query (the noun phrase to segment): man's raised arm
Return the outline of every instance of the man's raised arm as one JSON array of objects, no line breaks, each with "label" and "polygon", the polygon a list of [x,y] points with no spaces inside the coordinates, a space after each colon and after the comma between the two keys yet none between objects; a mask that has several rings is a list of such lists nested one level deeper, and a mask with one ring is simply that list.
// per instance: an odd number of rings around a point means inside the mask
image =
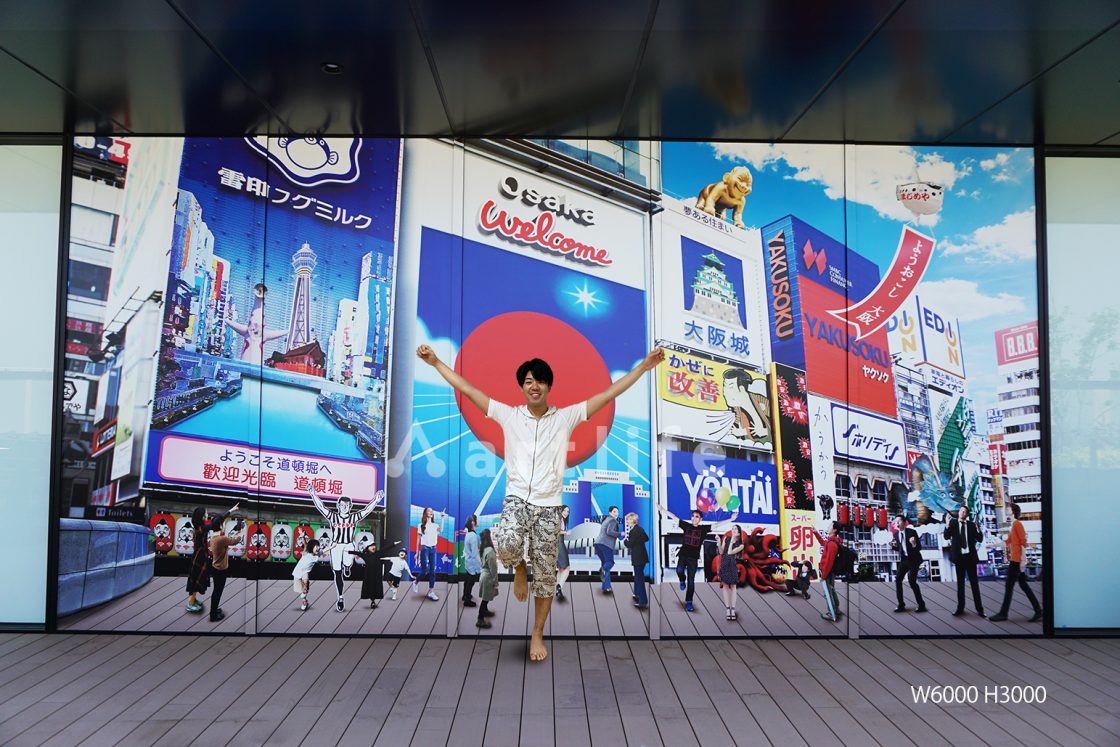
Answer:
[{"label": "man's raised arm", "polygon": [[589,419],[605,406],[623,393],[639,380],[643,374],[657,367],[664,359],[664,351],[659,348],[655,348],[633,369],[617,381],[613,382],[607,389],[593,396],[587,400],[587,418]]},{"label": "man's raised arm", "polygon": [[329,513],[327,509],[309,481],[307,486],[308,492],[316,509],[326,518],[329,518]]},{"label": "man's raised arm", "polygon": [[468,381],[441,361],[429,345],[420,345],[417,349],[416,353],[419,358],[433,367],[448,383],[454,389],[462,394],[485,414],[489,413],[490,397],[475,387]]}]

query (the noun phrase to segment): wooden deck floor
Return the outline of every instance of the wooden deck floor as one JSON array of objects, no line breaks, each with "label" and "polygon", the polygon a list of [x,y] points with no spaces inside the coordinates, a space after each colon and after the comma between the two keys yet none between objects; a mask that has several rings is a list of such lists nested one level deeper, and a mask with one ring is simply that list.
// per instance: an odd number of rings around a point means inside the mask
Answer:
[{"label": "wooden deck floor", "polygon": [[[514,601],[507,583],[491,607],[497,613],[488,631],[475,627],[476,611],[460,605],[461,587],[436,584],[437,602],[401,589],[395,601],[386,598],[375,610],[359,599],[360,583],[346,583],[344,613],[336,612],[334,586],[329,580],[312,582],[310,610],[301,612],[288,580],[249,582],[230,578],[222,604],[226,619],[211,624],[207,614],[186,613],[182,578],[158,576],[145,586],[121,598],[60,620],[59,628],[65,631],[227,633],[261,632],[270,634],[447,636],[449,623],[458,636],[498,637],[527,636],[533,618],[528,605]],[[717,586],[698,584],[693,613],[685,611],[684,594],[674,582],[660,585],[660,604],[653,602],[661,638],[753,637],[848,637],[858,619],[858,637],[961,635],[1039,635],[1042,623],[1026,623],[1033,612],[1022,593],[1014,595],[1010,621],[998,624],[971,614],[953,618],[956,600],[954,583],[922,583],[929,612],[896,614],[893,584],[860,583],[858,616],[850,609],[848,585],[836,585],[845,617],[837,624],[819,617],[825,602],[816,584],[809,600],[777,593],[759,594],[751,589],[738,589],[738,622],[727,622]],[[558,637],[599,638],[649,638],[651,612],[633,607],[629,585],[618,581],[613,595],[603,595],[594,583],[572,582],[564,601],[555,601],[547,634]],[[995,613],[1002,599],[1003,583],[981,583],[987,613]]]},{"label": "wooden deck floor", "polygon": [[[556,640],[547,663],[527,665],[524,639],[277,637],[231,638],[156,635],[0,634],[0,743],[7,745],[312,745],[587,745],[903,745],[1120,745],[1120,639],[804,640]],[[1045,686],[1048,696],[1044,704],[915,704],[910,687],[953,684]]]}]

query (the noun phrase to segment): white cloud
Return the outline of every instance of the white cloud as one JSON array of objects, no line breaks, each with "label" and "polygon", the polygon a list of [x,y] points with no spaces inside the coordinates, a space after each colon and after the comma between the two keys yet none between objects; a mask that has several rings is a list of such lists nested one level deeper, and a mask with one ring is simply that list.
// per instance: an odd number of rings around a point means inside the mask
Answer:
[{"label": "white cloud", "polygon": [[1033,166],[1033,155],[1027,148],[1018,150],[998,153],[991,159],[984,159],[979,162],[982,170],[986,172],[991,172],[990,177],[994,183],[1013,182],[1018,182],[1025,176],[1029,174]]},{"label": "white cloud", "polygon": [[[761,144],[723,142],[712,145],[717,156],[734,162],[744,162],[757,170],[773,169],[781,162],[795,171],[788,179],[822,185],[826,197],[836,200],[846,198],[853,202],[870,206],[883,217],[909,222],[915,218],[896,198],[895,190],[898,185],[918,179],[938,184],[950,192],[954,184],[969,172],[970,166],[961,167],[936,153],[922,154],[909,147],[881,146],[847,146],[848,168],[846,174],[844,148],[831,145]],[[935,216],[923,216],[922,223],[933,226],[939,217]]]},{"label": "white cloud", "polygon": [[969,256],[976,261],[996,262],[1017,261],[1033,261],[1036,256],[1036,236],[1035,211],[1033,207],[1027,210],[1006,215],[1000,223],[980,227],[968,236],[944,242],[941,248],[946,255],[960,254]]},{"label": "white cloud", "polygon": [[998,167],[1006,166],[1010,160],[1011,154],[1006,152],[998,153],[993,159],[985,159],[980,161],[980,167],[985,171],[990,171]]},{"label": "white cloud", "polygon": [[951,278],[937,281],[923,281],[917,288],[917,292],[924,305],[928,304],[931,308],[950,310],[962,323],[1026,310],[1023,297],[1005,293],[986,296],[975,281]]}]

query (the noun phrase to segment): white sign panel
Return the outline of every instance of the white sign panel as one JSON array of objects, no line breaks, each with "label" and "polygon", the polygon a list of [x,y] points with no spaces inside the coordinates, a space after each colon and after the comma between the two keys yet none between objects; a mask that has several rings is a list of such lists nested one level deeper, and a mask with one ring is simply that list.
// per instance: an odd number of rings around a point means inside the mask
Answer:
[{"label": "white sign panel", "polygon": [[759,231],[740,229],[692,208],[690,204],[665,197],[665,211],[659,214],[657,281],[658,296],[658,338],[765,370],[769,362],[769,336],[765,302],[765,283]]},{"label": "white sign panel", "polygon": [[64,382],[63,395],[63,407],[65,411],[77,414],[83,414],[87,412],[90,381],[86,379],[73,378],[67,377]]},{"label": "white sign panel", "polygon": [[[645,214],[593,194],[468,150],[465,157],[462,226],[447,226],[450,233],[460,233],[466,238],[637,288],[645,289]],[[424,219],[424,224],[433,227],[440,221]],[[445,187],[446,174],[437,177]]]},{"label": "white sign panel", "polygon": [[932,378],[930,383],[950,392],[964,393],[964,381],[966,377],[965,360],[958,319],[941,310],[922,303],[919,285],[919,293],[907,301],[887,324],[891,352],[899,355],[902,362],[912,366],[928,364],[931,370],[937,372],[935,384]]},{"label": "white sign panel", "polygon": [[907,459],[903,426],[897,421],[880,416],[846,407],[835,403],[830,403],[831,409],[832,433],[834,453],[843,458],[903,469],[907,468]]}]

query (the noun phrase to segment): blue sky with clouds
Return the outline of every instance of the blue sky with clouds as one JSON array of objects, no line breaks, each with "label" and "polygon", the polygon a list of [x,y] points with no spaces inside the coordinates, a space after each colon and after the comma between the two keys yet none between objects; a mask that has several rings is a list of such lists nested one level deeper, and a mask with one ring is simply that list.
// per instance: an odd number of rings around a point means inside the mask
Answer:
[{"label": "blue sky with clouds", "polygon": [[938,248],[918,290],[925,304],[960,320],[970,386],[982,429],[986,408],[994,406],[996,378],[994,330],[1037,319],[1034,166],[1030,149],[734,143],[664,143],[662,147],[663,188],[671,196],[691,201],[703,186],[717,180],[734,165],[747,165],[755,180],[743,217],[748,227],[758,227],[791,213],[850,246],[885,270],[893,258],[902,226],[915,218],[895,198],[895,186],[916,178],[945,186],[944,204],[938,216],[923,216],[917,227],[938,240]]}]

